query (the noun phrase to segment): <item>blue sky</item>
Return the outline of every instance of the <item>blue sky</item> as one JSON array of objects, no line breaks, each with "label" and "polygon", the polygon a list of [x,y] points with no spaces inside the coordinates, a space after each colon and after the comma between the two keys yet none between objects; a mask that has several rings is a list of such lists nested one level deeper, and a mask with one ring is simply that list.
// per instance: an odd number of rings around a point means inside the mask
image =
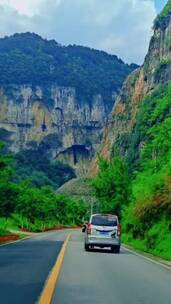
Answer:
[{"label": "blue sky", "polygon": [[155,4],[158,12],[160,12],[164,6],[167,2],[167,0],[155,0]]},{"label": "blue sky", "polygon": [[150,39],[153,33],[152,29],[154,20],[158,12],[160,12],[166,3],[166,0],[0,0],[0,18],[1,22],[0,31],[0,37],[18,32],[34,32],[41,35],[43,38],[54,39],[58,42],[65,45],[72,44],[87,46],[106,51],[109,53],[117,55],[125,61],[129,63],[134,62],[142,64],[148,49]]}]

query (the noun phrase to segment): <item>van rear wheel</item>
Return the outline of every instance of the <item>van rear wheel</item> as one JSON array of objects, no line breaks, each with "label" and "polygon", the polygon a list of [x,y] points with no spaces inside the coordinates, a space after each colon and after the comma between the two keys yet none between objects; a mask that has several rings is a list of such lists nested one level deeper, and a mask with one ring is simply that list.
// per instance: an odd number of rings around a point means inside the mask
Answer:
[{"label": "van rear wheel", "polygon": [[118,253],[119,255],[120,251],[120,246],[116,246],[116,253]]},{"label": "van rear wheel", "polygon": [[115,253],[120,253],[120,246],[112,246],[111,249],[112,252]]}]

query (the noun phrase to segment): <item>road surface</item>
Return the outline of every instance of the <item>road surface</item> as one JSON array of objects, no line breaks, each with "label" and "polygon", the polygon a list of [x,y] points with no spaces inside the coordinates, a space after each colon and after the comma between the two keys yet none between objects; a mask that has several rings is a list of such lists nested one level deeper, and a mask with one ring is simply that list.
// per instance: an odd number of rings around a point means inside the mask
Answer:
[{"label": "road surface", "polygon": [[150,261],[146,260],[142,257],[137,256],[123,248],[120,254],[114,254],[100,250],[95,250],[92,252],[85,252],[83,248],[83,235],[79,232],[73,232],[69,243],[64,262],[55,291],[52,303],[55,304],[116,304],[171,304],[171,270],[165,268]]},{"label": "road surface", "polygon": [[0,303],[5,304],[31,304],[36,303],[39,297],[49,273],[53,266],[56,260],[62,245],[65,238],[68,233],[67,231],[60,231],[56,232],[50,232],[41,234],[27,240],[3,246],[0,247]]}]

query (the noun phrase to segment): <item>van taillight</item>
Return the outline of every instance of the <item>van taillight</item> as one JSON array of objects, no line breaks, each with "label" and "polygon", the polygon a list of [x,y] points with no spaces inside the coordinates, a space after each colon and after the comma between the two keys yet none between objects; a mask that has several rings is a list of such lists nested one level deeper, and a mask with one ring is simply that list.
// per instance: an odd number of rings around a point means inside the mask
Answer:
[{"label": "van taillight", "polygon": [[87,229],[87,233],[90,234],[91,234],[91,228],[92,230],[91,224],[88,224]]},{"label": "van taillight", "polygon": [[119,223],[117,226],[117,235],[120,236],[121,234],[121,225]]}]

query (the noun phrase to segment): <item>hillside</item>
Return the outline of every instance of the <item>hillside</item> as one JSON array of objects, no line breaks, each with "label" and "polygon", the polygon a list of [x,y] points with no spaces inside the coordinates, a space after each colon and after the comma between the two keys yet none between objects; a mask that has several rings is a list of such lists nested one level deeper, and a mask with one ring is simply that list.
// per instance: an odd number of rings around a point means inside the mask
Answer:
[{"label": "hillside", "polygon": [[67,182],[59,188],[57,189],[57,193],[60,194],[69,195],[67,196],[72,197],[78,199],[83,199],[85,202],[90,203],[91,203],[92,198],[93,194],[93,190],[88,179],[86,178],[74,178]]},{"label": "hillside", "polygon": [[106,123],[116,98],[127,75],[138,66],[134,64],[128,65],[114,55],[110,55],[104,52],[80,46],[62,46],[52,40],[48,41],[33,33],[23,33],[0,39],[0,139],[6,141],[8,150],[13,152],[18,153],[24,150],[35,150],[46,157],[55,160],[62,161],[72,166],[76,171],[78,175],[85,173],[88,164],[100,144],[103,128]]},{"label": "hillside", "polygon": [[[98,174],[95,183],[97,194],[101,193],[101,182],[105,186],[106,172],[110,175],[115,177],[113,184],[112,192],[105,193],[106,201],[113,202],[113,210],[116,210],[116,205],[115,196],[119,199],[123,225],[123,230],[125,234],[125,242],[132,244],[136,247],[148,251],[166,258],[171,258],[170,252],[171,236],[171,168],[171,85],[171,2],[169,0],[162,13],[157,17],[154,23],[154,33],[151,39],[148,53],[143,66],[134,72],[128,77],[114,106],[109,123],[104,132],[100,153],[102,157],[112,162],[113,174],[107,164],[102,164],[100,169],[98,169],[97,160],[93,162],[90,170],[92,175]],[[122,166],[118,167],[120,160],[127,164],[129,179],[129,186],[128,179],[123,179],[126,183],[127,190],[127,199],[123,200],[124,182],[122,183],[123,174]],[[119,175],[115,172],[118,169]]]},{"label": "hillside", "polygon": [[83,99],[86,97],[91,99],[94,94],[101,94],[111,102],[111,93],[113,92],[118,93],[126,76],[137,66],[133,64],[129,65],[125,64],[121,59],[114,55],[110,55],[104,52],[89,48],[75,45],[63,46],[52,40],[48,41],[33,33],[23,33],[0,39],[0,71],[1,69],[0,84],[4,85],[11,84],[25,84],[40,85],[50,83],[55,83],[59,86],[64,87],[72,87],[76,88],[77,96]]},{"label": "hillside", "polygon": [[[145,59],[143,66],[130,74],[124,84],[120,95],[117,99],[112,111],[107,128],[104,133],[101,155],[109,157],[115,153],[115,151],[119,149],[120,154],[127,158],[133,171],[138,163],[142,151],[151,138],[149,129],[158,125],[160,128],[162,124],[170,115],[169,109],[171,73],[171,46],[169,43],[171,35],[171,31],[170,27],[171,23],[171,9],[168,11],[170,0],[161,14],[156,19],[154,23],[154,34],[151,39],[148,53]],[[160,24],[158,23],[160,19]]]}]

